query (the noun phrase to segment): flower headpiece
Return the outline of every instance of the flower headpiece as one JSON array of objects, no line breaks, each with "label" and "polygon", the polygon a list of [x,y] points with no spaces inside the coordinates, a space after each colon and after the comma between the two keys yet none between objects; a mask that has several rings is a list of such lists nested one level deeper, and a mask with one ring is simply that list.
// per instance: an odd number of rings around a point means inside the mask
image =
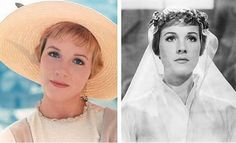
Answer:
[{"label": "flower headpiece", "polygon": [[208,18],[207,14],[206,14],[203,12],[193,9],[175,8],[168,8],[166,9],[165,9],[161,12],[155,11],[153,14],[151,21],[149,23],[149,27],[154,26],[154,30],[155,29],[153,34],[157,32],[158,30],[159,29],[168,22],[175,19],[179,21],[184,21],[182,22],[189,23],[194,22],[198,23],[202,30],[210,28],[207,20]]}]

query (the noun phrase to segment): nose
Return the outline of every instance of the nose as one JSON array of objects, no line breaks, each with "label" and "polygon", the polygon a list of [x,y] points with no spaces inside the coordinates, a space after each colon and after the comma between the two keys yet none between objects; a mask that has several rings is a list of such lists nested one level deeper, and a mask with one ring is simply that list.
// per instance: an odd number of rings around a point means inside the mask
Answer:
[{"label": "nose", "polygon": [[64,78],[68,76],[68,74],[63,70],[55,70],[56,77],[57,76],[61,78]]},{"label": "nose", "polygon": [[178,43],[176,50],[177,55],[178,54],[181,54],[185,53],[186,55],[187,51],[186,44],[184,40],[180,40]]},{"label": "nose", "polygon": [[68,68],[64,65],[59,65],[55,70],[55,75],[60,78],[64,78],[68,77],[69,73]]}]

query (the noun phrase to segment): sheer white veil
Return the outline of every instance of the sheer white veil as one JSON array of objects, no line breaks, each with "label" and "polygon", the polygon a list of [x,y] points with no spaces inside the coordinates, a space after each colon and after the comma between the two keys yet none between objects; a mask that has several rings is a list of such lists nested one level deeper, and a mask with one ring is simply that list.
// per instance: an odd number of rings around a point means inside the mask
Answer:
[{"label": "sheer white veil", "polygon": [[[204,29],[203,34],[207,36],[206,40],[205,49],[203,55],[199,59],[198,63],[193,72],[193,74],[199,75],[198,76],[197,89],[199,94],[205,96],[211,96],[216,99],[222,100],[232,105],[236,106],[236,93],[229,83],[228,83],[224,77],[215,65],[212,60],[217,50],[218,46],[218,40],[215,35],[212,34],[208,29]],[[153,32],[158,30],[151,26],[148,32],[149,44],[143,56],[129,87],[122,101],[122,105],[126,104],[133,100],[136,100],[143,97],[147,93],[152,89],[157,82],[162,82],[162,79],[159,74],[163,74],[163,66],[161,61],[158,56],[155,55],[152,49]]]}]

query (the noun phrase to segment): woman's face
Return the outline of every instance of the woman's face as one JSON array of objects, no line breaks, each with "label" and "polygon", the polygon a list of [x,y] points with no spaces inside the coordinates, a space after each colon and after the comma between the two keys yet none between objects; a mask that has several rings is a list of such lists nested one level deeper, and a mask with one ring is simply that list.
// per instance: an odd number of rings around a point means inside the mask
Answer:
[{"label": "woman's face", "polygon": [[40,70],[41,82],[46,96],[51,99],[55,101],[63,101],[71,99],[76,96],[80,96],[81,91],[85,86],[89,78],[91,72],[92,62],[92,52],[90,52],[88,48],[76,46],[70,39],[70,37],[66,37],[68,38],[56,39],[50,38],[48,39],[41,57]]},{"label": "woman's face", "polygon": [[182,76],[186,76],[191,75],[198,61],[201,47],[199,35],[199,27],[197,26],[179,24],[177,25],[173,25],[169,27],[164,28],[161,32],[159,47],[160,49],[160,55],[164,68],[164,73],[169,75],[181,77]]}]

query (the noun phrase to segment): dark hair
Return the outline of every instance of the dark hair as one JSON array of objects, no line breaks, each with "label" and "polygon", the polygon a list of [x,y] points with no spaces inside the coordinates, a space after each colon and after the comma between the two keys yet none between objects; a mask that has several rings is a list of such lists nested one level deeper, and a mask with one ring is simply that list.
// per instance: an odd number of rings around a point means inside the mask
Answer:
[{"label": "dark hair", "polygon": [[202,33],[203,29],[207,29],[209,26],[208,22],[207,21],[207,15],[204,13],[197,10],[187,10],[183,9],[179,10],[173,9],[168,9],[161,12],[154,12],[153,16],[150,22],[150,26],[154,25],[153,26],[158,29],[157,31],[153,33],[152,46],[152,48],[155,54],[159,56],[159,44],[161,32],[164,28],[181,23],[188,25],[192,25],[199,26],[199,36],[201,44],[200,55],[200,57],[203,53],[205,48],[206,38],[206,36]]}]

